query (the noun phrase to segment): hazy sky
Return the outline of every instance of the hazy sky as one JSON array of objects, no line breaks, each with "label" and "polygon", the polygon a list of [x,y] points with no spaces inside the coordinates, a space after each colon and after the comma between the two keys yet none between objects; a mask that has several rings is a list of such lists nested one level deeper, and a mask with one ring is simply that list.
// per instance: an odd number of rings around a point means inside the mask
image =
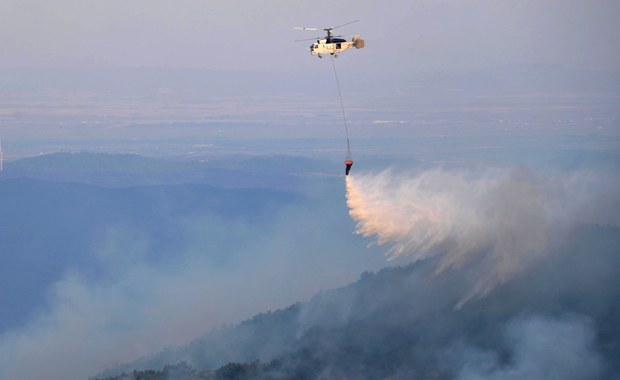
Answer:
[{"label": "hazy sky", "polygon": [[257,1],[189,0],[172,1],[156,0],[3,0],[0,6],[0,68],[29,67],[163,67],[289,71],[304,70],[314,63],[307,49],[310,42],[291,42],[298,39],[319,37],[322,33],[292,30],[294,26],[324,27],[338,25],[357,19],[358,23],[337,30],[344,34],[361,34],[366,41],[366,50],[347,52],[347,56],[358,55],[360,68],[370,72],[381,69],[393,71],[423,71],[431,69],[471,69],[511,63],[559,63],[578,68],[616,70],[620,69],[620,45],[616,39],[620,34],[620,0],[390,0],[386,1],[280,0]]}]

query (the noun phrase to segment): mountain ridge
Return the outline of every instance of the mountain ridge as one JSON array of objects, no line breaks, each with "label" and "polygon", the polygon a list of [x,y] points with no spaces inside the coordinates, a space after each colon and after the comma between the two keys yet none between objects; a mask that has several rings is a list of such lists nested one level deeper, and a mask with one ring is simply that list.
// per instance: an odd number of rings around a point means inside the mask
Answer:
[{"label": "mountain ridge", "polygon": [[[395,379],[418,378],[450,379],[462,377],[469,366],[480,365],[470,355],[487,355],[488,367],[476,368],[480,376],[521,371],[522,367],[534,366],[529,378],[539,379],[538,373],[571,375],[563,378],[603,379],[620,370],[620,330],[615,323],[620,316],[620,307],[612,301],[620,296],[617,277],[620,260],[614,247],[620,242],[620,229],[610,226],[584,225],[573,230],[573,236],[537,268],[501,286],[486,297],[470,301],[460,309],[453,308],[460,293],[470,280],[455,272],[432,275],[430,260],[401,267],[388,267],[376,273],[365,272],[356,282],[340,288],[321,292],[306,303],[293,304],[287,308],[257,315],[233,327],[222,328],[184,345],[98,375],[97,379],[124,379],[122,373],[138,375],[145,379],[157,379],[147,372],[180,365],[187,372],[171,379],[310,379],[347,377],[364,379],[391,378]],[[583,333],[576,334],[566,348],[548,348],[551,352],[547,358],[522,357],[519,351],[528,348],[528,342],[519,343],[511,334],[518,330],[519,339],[557,339],[554,334],[569,334],[565,328]],[[552,356],[572,355],[572,351],[581,353],[582,363],[570,371],[563,359]],[[591,280],[592,273],[598,273],[597,283]],[[546,330],[535,333],[542,325]]]},{"label": "mountain ridge", "polygon": [[126,187],[144,185],[196,183],[205,183],[217,187],[230,188],[261,187],[295,191],[300,189],[305,176],[310,176],[315,172],[330,171],[330,165],[324,161],[301,157],[277,156],[246,156],[215,158],[211,160],[179,160],[152,158],[129,153],[119,154],[84,152],[60,152],[6,162],[4,170],[0,175],[0,180],[21,177],[36,178],[59,182],[71,182],[91,184],[106,187]]}]

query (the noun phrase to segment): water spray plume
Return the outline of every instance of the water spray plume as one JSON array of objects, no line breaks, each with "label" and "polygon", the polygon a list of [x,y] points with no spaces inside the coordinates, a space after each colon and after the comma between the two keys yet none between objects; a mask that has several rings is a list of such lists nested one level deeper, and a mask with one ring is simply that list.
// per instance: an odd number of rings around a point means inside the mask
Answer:
[{"label": "water spray plume", "polygon": [[356,233],[366,237],[374,237],[376,244],[389,246],[386,254],[390,260],[400,257],[408,257],[415,261],[437,257],[436,273],[440,273],[449,268],[466,269],[473,280],[472,287],[458,305],[475,296],[484,296],[496,286],[507,281],[543,256],[548,239],[547,234],[548,226],[543,199],[539,184],[531,178],[510,176],[471,179],[463,174],[433,170],[414,176],[396,176],[388,171],[375,175],[360,175],[346,178],[347,203],[351,217],[356,221]]},{"label": "water spray plume", "polygon": [[[413,199],[412,194],[401,194],[403,187],[391,187],[384,186],[392,176],[386,171],[372,180],[368,177],[347,178],[347,203],[352,218],[357,221],[356,232],[366,237],[375,236],[378,245],[393,244],[386,255],[391,259],[406,253],[411,248],[416,248],[427,253],[435,241],[443,239],[443,234],[447,227],[440,225],[449,219],[441,216],[443,211],[438,205],[424,200],[425,194],[417,194],[418,199]],[[413,243],[412,247],[408,246]]]}]

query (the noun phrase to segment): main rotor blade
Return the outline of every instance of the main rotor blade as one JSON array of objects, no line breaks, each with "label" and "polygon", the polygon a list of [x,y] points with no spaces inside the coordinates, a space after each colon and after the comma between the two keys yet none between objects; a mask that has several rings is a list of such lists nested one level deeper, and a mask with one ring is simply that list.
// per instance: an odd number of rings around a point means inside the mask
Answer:
[{"label": "main rotor blade", "polygon": [[308,30],[315,31],[319,30],[318,28],[308,27],[295,27],[292,29],[299,30]]},{"label": "main rotor blade", "polygon": [[337,26],[329,28],[330,29],[334,29],[342,27],[359,21],[360,20],[355,20],[351,21],[347,23]]}]

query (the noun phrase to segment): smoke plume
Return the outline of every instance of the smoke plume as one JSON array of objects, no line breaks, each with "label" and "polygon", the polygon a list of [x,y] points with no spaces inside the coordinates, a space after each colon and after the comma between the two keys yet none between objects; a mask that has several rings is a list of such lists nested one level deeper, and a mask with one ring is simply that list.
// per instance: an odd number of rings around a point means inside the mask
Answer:
[{"label": "smoke plume", "polygon": [[356,222],[356,233],[368,237],[374,237],[376,244],[390,246],[386,254],[390,260],[404,256],[415,261],[431,258],[436,259],[436,274],[450,268],[467,270],[472,280],[472,286],[457,305],[457,309],[471,298],[487,295],[496,285],[504,283],[540,260],[545,254],[549,242],[553,204],[542,181],[529,172],[517,171],[510,174],[477,176],[440,170],[433,170],[414,175],[397,175],[389,171],[374,175],[347,176],[346,180],[347,202],[351,216]]},{"label": "smoke plume", "polygon": [[[98,278],[78,268],[72,268],[50,287],[44,304],[22,325],[0,334],[0,379],[83,379],[109,368],[158,352],[163,348],[184,344],[212,329],[227,323],[236,323],[254,314],[304,300],[325,287],[335,287],[352,281],[373,262],[377,252],[369,252],[367,258],[360,260],[363,244],[345,233],[350,229],[341,197],[334,193],[319,205],[305,200],[298,200],[285,207],[271,209],[272,218],[260,217],[261,226],[249,219],[250,210],[239,218],[226,218],[213,214],[178,217],[166,225],[175,230],[165,242],[178,249],[158,261],[149,255],[155,239],[141,224],[125,223],[106,227],[97,249],[97,259],[104,274]],[[229,211],[234,205],[224,204]]]},{"label": "smoke plume", "polygon": [[603,378],[605,371],[605,363],[602,356],[595,349],[595,326],[591,320],[583,316],[570,314],[554,318],[540,316],[518,317],[509,323],[503,337],[513,353],[510,361],[502,364],[495,352],[486,352],[470,348],[461,353],[460,357],[463,362],[457,380],[488,379],[499,380],[522,379],[596,379]]}]

